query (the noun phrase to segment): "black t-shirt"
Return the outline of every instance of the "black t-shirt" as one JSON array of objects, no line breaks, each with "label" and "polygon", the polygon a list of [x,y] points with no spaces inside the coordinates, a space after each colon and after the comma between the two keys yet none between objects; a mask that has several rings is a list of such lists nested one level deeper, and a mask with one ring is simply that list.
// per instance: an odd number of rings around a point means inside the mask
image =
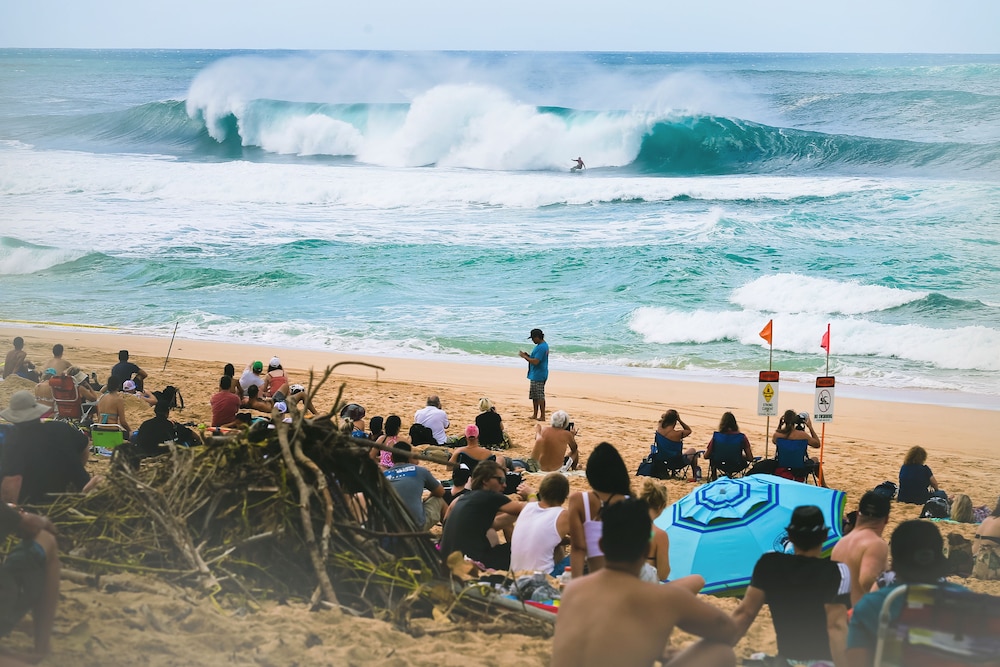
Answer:
[{"label": "black t-shirt", "polygon": [[780,553],[765,553],[758,561],[754,569],[750,585],[764,591],[771,613],[780,655],[786,658],[802,660],[831,660],[825,605],[838,603],[850,608],[850,574],[846,565],[825,559]]},{"label": "black t-shirt", "polygon": [[141,423],[136,438],[136,446],[140,454],[149,455],[155,455],[167,450],[160,446],[166,442],[173,441],[182,446],[192,446],[198,444],[197,438],[189,428],[174,422],[166,416],[155,416]]},{"label": "black t-shirt", "polygon": [[484,446],[495,446],[503,443],[502,420],[500,415],[492,410],[478,414],[474,422],[480,431],[479,438],[480,444]]},{"label": "black t-shirt", "polygon": [[454,501],[463,495],[469,492],[470,489],[464,488],[455,493],[452,488],[446,488],[444,494],[443,498],[446,504],[450,505]]},{"label": "black t-shirt", "polygon": [[133,375],[139,372],[140,368],[134,363],[126,361],[121,361],[114,365],[111,370],[111,376],[119,378],[123,381],[132,379]]},{"label": "black t-shirt", "polygon": [[81,490],[91,478],[84,467],[82,456],[88,445],[88,440],[85,434],[78,429],[64,422],[42,422],[33,420],[14,425],[5,443],[0,461],[0,476],[22,476],[22,484],[18,502],[30,504],[48,503],[52,500],[46,494]]},{"label": "black t-shirt", "polygon": [[441,555],[444,560],[454,551],[460,551],[473,559],[481,561],[486,558],[491,546],[486,534],[492,526],[497,513],[501,507],[512,501],[508,497],[494,491],[481,489],[468,491],[455,500],[451,507],[443,530],[441,544]]}]

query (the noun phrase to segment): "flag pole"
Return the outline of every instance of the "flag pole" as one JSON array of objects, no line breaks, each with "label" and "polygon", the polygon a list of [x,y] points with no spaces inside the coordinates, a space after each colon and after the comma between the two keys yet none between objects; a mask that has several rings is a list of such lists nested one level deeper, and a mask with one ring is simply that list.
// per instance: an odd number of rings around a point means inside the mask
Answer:
[{"label": "flag pole", "polygon": [[[825,422],[823,422],[821,429],[821,439],[819,465],[819,471],[817,480],[821,486],[826,487],[825,477],[823,471],[823,463],[825,444]],[[826,334],[823,338],[822,342],[826,352],[825,375],[829,376],[830,339],[830,323],[828,323]]]},{"label": "flag pole", "polygon": [[179,325],[179,320],[175,325],[166,356],[164,360],[164,363],[162,371],[165,371],[169,358],[176,333]]}]

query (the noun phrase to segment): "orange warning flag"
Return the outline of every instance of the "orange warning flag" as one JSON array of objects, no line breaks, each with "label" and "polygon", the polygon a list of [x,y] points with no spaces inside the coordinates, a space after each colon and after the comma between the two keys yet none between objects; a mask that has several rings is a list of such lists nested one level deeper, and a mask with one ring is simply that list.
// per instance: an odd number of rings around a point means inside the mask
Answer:
[{"label": "orange warning flag", "polygon": [[769,345],[772,345],[772,330],[773,318],[767,324],[759,333],[760,337],[767,341]]}]

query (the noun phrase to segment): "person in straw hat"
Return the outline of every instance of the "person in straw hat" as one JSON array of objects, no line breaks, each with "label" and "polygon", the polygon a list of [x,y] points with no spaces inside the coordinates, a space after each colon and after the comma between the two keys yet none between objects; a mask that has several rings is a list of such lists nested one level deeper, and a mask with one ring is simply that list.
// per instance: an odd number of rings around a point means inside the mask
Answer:
[{"label": "person in straw hat", "polygon": [[58,421],[42,422],[40,418],[51,408],[36,401],[32,391],[18,391],[12,395],[8,409],[0,411],[0,417],[13,424],[0,457],[0,498],[3,502],[16,504],[49,502],[48,494],[65,492],[69,490],[88,490],[98,479],[92,480],[84,465],[89,455],[87,437],[83,432],[67,423]]}]

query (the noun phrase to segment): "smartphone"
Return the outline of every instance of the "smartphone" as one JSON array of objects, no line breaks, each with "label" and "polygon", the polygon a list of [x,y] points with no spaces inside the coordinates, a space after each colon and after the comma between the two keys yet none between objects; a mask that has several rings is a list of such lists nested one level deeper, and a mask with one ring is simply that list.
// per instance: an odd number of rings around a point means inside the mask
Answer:
[{"label": "smartphone", "polygon": [[573,422],[569,422],[566,430],[573,431],[575,427],[575,423]]}]

